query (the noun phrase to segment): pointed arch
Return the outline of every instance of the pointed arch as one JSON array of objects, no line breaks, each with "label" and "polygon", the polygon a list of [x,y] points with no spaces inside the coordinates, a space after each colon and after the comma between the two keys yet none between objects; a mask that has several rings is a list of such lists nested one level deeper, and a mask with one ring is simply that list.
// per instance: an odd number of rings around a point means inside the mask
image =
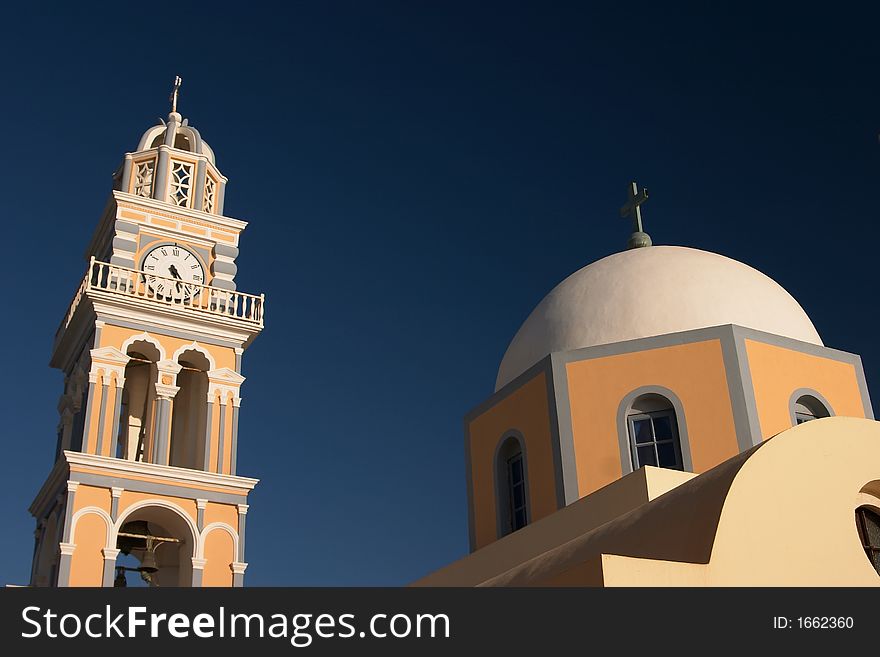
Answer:
[{"label": "pointed arch", "polygon": [[182,346],[175,351],[172,357],[172,361],[179,362],[180,357],[188,351],[196,351],[205,357],[210,365],[210,366],[208,371],[216,369],[216,363],[214,358],[210,351],[196,341],[193,341],[192,343]]},{"label": "pointed arch", "polygon": [[120,350],[124,353],[127,353],[128,348],[136,342],[147,342],[156,348],[159,354],[158,362],[166,359],[166,352],[160,341],[146,332],[142,332],[141,334],[131,336],[125,341],[124,341]]}]

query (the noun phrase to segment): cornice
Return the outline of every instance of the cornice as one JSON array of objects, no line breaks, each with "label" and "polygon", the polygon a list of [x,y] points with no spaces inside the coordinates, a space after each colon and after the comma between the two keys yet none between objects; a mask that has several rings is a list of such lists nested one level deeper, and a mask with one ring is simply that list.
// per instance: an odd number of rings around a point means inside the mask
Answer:
[{"label": "cornice", "polygon": [[102,469],[110,476],[142,475],[158,477],[177,482],[201,485],[221,486],[238,490],[245,494],[256,486],[258,479],[203,471],[171,466],[115,458],[70,451],[64,451],[64,459],[69,466],[77,466]]},{"label": "cornice", "polygon": [[158,214],[170,218],[185,218],[195,223],[203,224],[213,228],[223,228],[239,232],[244,230],[248,225],[246,221],[222,215],[217,215],[194,209],[175,206],[156,199],[141,197],[115,190],[111,194],[118,206],[133,209],[143,208],[154,214]]}]

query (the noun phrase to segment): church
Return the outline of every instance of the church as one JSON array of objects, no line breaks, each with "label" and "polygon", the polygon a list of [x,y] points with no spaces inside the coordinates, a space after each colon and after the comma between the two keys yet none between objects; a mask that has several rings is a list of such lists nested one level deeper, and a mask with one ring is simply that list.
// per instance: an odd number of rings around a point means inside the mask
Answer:
[{"label": "church", "polygon": [[539,303],[514,336],[500,364],[494,393],[464,419],[470,555],[415,582],[418,586],[880,586],[880,423],[875,422],[860,356],[825,346],[808,316],[794,298],[769,277],[740,262],[718,254],[677,246],[654,246],[642,226],[641,207],[648,195],[633,183],[621,215],[634,219],[628,248],[587,265],[564,280]]},{"label": "church", "polygon": [[[880,424],[875,423],[860,356],[826,346],[799,303],[771,278],[729,257],[685,247],[653,245],[641,222],[647,193],[632,182],[621,214],[634,222],[627,249],[585,266],[548,293],[515,334],[499,367],[494,394],[467,414],[464,421],[469,555],[413,583],[417,586],[571,586],[880,585]],[[265,297],[236,289],[238,240],[247,222],[223,215],[226,181],[209,146],[177,109],[177,79],[168,118],[146,131],[115,173],[113,190],[87,249],[87,269],[56,333],[50,364],[65,374],[54,464],[29,509],[36,523],[31,586],[243,586],[246,568],[245,541],[248,495],[259,482],[236,472],[243,353],[264,327]]]},{"label": "church", "polygon": [[89,261],[80,285],[56,332],[50,364],[65,374],[54,466],[29,509],[36,520],[31,586],[122,586],[146,583],[152,586],[242,586],[247,565],[244,555],[248,495],[258,481],[236,473],[242,354],[263,328],[265,297],[238,291],[235,281],[239,237],[247,222],[223,215],[226,179],[217,168],[213,149],[177,110],[178,78],[168,119],[146,131],[113,176],[114,188],[87,248]]}]

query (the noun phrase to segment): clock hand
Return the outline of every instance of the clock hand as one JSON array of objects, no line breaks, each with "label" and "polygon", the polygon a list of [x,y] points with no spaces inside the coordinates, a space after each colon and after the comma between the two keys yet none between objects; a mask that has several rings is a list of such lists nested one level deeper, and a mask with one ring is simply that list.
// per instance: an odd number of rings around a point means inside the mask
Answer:
[{"label": "clock hand", "polygon": [[[173,277],[180,281],[182,280],[181,277],[174,264],[170,264],[169,267],[169,271]],[[181,282],[176,282],[176,288],[178,292],[181,290]]]}]

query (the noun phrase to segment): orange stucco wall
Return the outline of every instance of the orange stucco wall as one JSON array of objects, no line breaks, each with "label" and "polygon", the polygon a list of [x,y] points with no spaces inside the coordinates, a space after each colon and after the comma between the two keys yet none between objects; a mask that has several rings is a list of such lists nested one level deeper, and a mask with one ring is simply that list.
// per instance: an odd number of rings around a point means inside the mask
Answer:
[{"label": "orange stucco wall", "polygon": [[96,507],[105,511],[109,514],[112,500],[110,489],[80,484],[77,488],[74,500],[74,512],[86,507]]},{"label": "orange stucco wall", "polygon": [[204,520],[205,525],[217,522],[223,522],[229,525],[237,531],[238,527],[238,514],[237,507],[234,505],[211,502],[206,505]]},{"label": "orange stucco wall", "polygon": [[220,586],[231,587],[233,582],[233,574],[230,566],[235,560],[233,540],[229,533],[221,529],[215,529],[206,536],[204,553],[207,561],[205,565],[203,577],[203,586]]},{"label": "orange stucco wall", "polygon": [[[112,346],[122,350],[122,344],[130,337],[140,334],[144,331],[116,326],[106,323],[101,332],[99,347]],[[235,353],[233,348],[201,343],[202,347],[211,353],[217,368],[227,367],[231,369],[235,369]],[[152,337],[161,343],[166,353],[166,358],[171,358],[178,349],[193,342],[192,339],[183,339],[152,332],[149,332]]]},{"label": "orange stucco wall", "polygon": [[700,473],[739,453],[720,340],[699,342],[566,363],[579,495],[584,496],[618,479],[622,474],[618,434],[618,412],[621,402],[630,392],[644,386],[661,386],[674,392],[682,403],[689,440],[694,471]]},{"label": "orange stucco wall", "polygon": [[77,545],[72,556],[69,585],[73,587],[98,587],[102,586],[104,561],[102,551],[106,543],[106,523],[104,519],[93,513],[87,513],[78,519],[71,541]]},{"label": "orange stucco wall", "polygon": [[796,351],[752,340],[746,339],[745,344],[762,437],[765,439],[791,427],[790,398],[795,391],[802,388],[812,389],[823,395],[832,407],[834,414],[840,416],[867,417],[859,389],[856,368],[852,364]]},{"label": "orange stucco wall", "polygon": [[469,426],[473,512],[476,548],[481,547],[497,539],[495,472],[494,456],[497,446],[511,428],[519,431],[525,438],[529,492],[529,510],[532,522],[557,510],[556,490],[551,437],[549,409],[545,373],[540,373],[484,413],[470,421]]}]

